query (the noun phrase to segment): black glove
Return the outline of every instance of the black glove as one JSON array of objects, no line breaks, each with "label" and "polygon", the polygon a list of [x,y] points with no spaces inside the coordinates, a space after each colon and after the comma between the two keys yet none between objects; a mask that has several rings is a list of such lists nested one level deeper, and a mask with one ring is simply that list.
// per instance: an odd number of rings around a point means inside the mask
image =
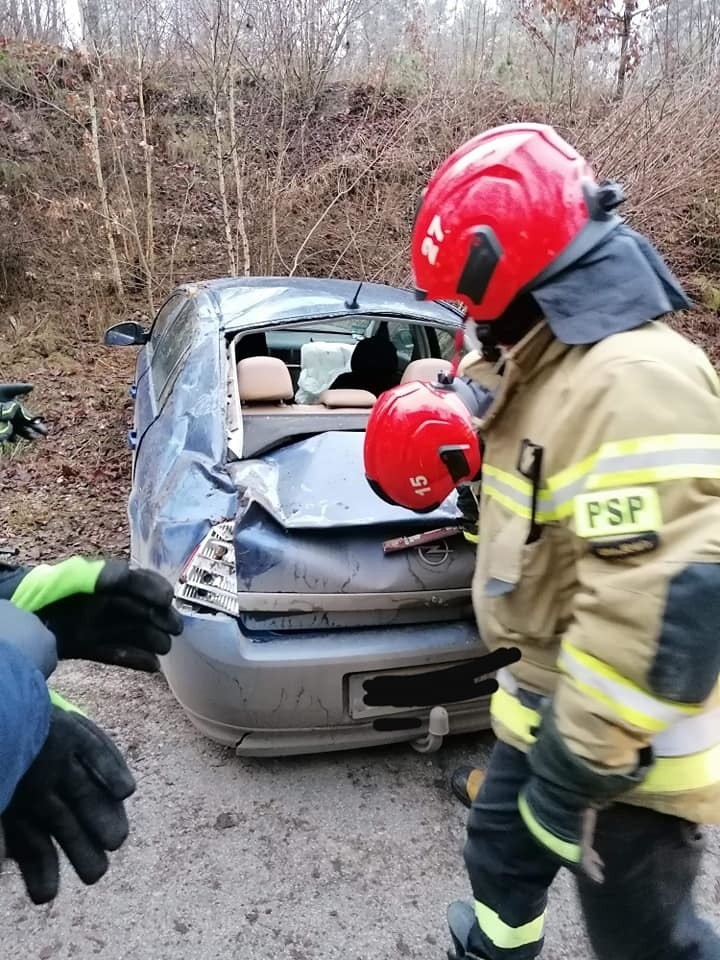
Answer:
[{"label": "black glove", "polygon": [[32,385],[21,383],[0,383],[0,443],[7,442],[14,442],[21,438],[31,441],[47,435],[47,428],[41,418],[30,413],[17,398],[25,395],[32,390]]},{"label": "black glove", "polygon": [[97,725],[55,695],[55,701],[65,703],[65,708],[53,705],[48,736],[39,753],[19,783],[0,821],[5,840],[5,855],[18,863],[29,897],[36,904],[47,903],[56,897],[59,887],[59,861],[56,843],[65,853],[81,881],[87,885],[97,883],[107,871],[109,863],[106,851],[116,851],[128,837],[129,828],[124,801],[135,792],[136,783],[122,756],[113,742]]},{"label": "black glove", "polygon": [[[131,569],[124,560],[112,559],[103,562],[92,592],[76,592],[37,608],[36,613],[56,637],[59,659],[82,659],[154,673],[160,669],[157,655],[167,654],[171,646],[171,637],[182,634],[183,620],[172,606],[173,590],[169,583],[156,572],[144,569]],[[34,568],[30,575],[37,576],[41,568]],[[61,577],[59,584],[60,591],[65,592]],[[60,570],[62,564],[48,570]],[[91,567],[94,561],[84,561]]]},{"label": "black glove", "polygon": [[644,779],[653,761],[651,748],[640,751],[635,769],[627,774],[604,774],[595,771],[582,759],[569,750],[556,727],[551,705],[545,709],[537,740],[527,753],[532,775],[520,793],[518,805],[523,820],[530,833],[546,852],[553,854],[562,865],[581,873],[598,883],[603,883],[603,863],[593,846],[594,831],[597,812],[640,784]]},{"label": "black glove", "polygon": [[471,484],[463,484],[457,487],[457,503],[462,515],[461,525],[465,538],[471,542],[477,543],[479,538],[478,534],[479,516],[479,512],[478,499],[473,489]]}]

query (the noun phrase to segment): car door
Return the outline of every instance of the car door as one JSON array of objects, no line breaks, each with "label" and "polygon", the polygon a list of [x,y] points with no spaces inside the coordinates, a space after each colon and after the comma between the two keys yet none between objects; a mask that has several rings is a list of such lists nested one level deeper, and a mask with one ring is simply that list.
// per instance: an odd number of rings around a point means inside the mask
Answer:
[{"label": "car door", "polygon": [[227,438],[224,413],[226,397],[225,346],[218,327],[218,317],[211,311],[204,312],[196,297],[188,297],[178,313],[158,336],[148,357],[147,386],[152,415],[138,441],[134,474],[128,507],[131,536],[131,556],[135,563],[153,568],[175,583],[184,562],[201,541],[215,518],[235,517],[237,507],[237,489],[224,469]]},{"label": "car door", "polygon": [[177,442],[174,417],[163,417],[163,412],[192,345],[197,319],[195,301],[182,296],[178,309],[174,309],[171,315],[164,317],[162,323],[154,325],[146,354],[146,365],[138,385],[136,424],[138,429],[133,460],[132,487],[128,506],[133,536],[137,533],[139,516],[147,513],[148,505],[153,502],[159,469]]},{"label": "car door", "polygon": [[135,379],[129,390],[134,402],[133,428],[129,436],[129,445],[133,453],[132,471],[134,475],[137,450],[141,438],[155,417],[156,411],[150,375],[154,352],[188,301],[187,295],[177,292],[170,296],[157,313],[150,330],[150,338],[147,344],[139,351],[136,364]]}]

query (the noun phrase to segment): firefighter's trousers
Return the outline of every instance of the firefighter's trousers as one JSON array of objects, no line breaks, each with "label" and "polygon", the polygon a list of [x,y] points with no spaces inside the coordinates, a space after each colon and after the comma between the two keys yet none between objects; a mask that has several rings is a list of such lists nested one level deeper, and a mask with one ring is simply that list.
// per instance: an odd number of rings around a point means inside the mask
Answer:
[{"label": "firefighter's trousers", "polygon": [[[720,960],[720,936],[697,914],[693,901],[693,890],[706,840],[697,825],[643,808],[617,803],[599,814],[594,845],[605,865],[605,881],[602,886],[585,879],[576,880],[587,931],[595,955],[601,960]],[[543,926],[548,890],[559,869],[552,857],[536,844],[525,827],[517,809],[518,792],[530,773],[525,754],[506,744],[496,742],[486,776],[468,818],[465,859],[476,904],[476,920],[466,949],[487,960],[530,960],[540,954],[544,940]]]}]

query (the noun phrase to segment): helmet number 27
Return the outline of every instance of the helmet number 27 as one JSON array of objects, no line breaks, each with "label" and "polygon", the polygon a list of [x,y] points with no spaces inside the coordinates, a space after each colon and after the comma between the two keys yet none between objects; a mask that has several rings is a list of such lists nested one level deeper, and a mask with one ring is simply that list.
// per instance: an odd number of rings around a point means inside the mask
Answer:
[{"label": "helmet number 27", "polygon": [[438,244],[442,243],[444,237],[444,233],[441,223],[440,216],[436,214],[433,218],[428,228],[427,233],[422,242],[421,251],[431,265],[435,264],[439,250]]}]

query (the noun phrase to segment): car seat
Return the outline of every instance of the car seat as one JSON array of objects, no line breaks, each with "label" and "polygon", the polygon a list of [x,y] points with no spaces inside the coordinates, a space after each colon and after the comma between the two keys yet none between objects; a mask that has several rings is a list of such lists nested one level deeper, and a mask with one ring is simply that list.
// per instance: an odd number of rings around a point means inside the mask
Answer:
[{"label": "car seat", "polygon": [[253,357],[261,357],[270,356],[265,333],[261,332],[249,333],[241,337],[236,348],[236,362]]},{"label": "car seat", "polygon": [[377,397],[383,392],[399,384],[398,360],[396,348],[386,336],[376,335],[358,342],[351,356],[350,371],[342,374],[333,381],[330,389],[357,389],[370,391]]},{"label": "car seat", "polygon": [[401,382],[402,384],[412,381],[422,381],[436,383],[439,372],[447,374],[451,371],[451,363],[445,359],[439,358],[421,358],[410,362],[402,375]]},{"label": "car seat", "polygon": [[237,375],[240,401],[244,404],[260,404],[281,405],[293,399],[293,389],[291,377],[288,368],[280,359],[271,357],[247,357],[237,363]]}]

